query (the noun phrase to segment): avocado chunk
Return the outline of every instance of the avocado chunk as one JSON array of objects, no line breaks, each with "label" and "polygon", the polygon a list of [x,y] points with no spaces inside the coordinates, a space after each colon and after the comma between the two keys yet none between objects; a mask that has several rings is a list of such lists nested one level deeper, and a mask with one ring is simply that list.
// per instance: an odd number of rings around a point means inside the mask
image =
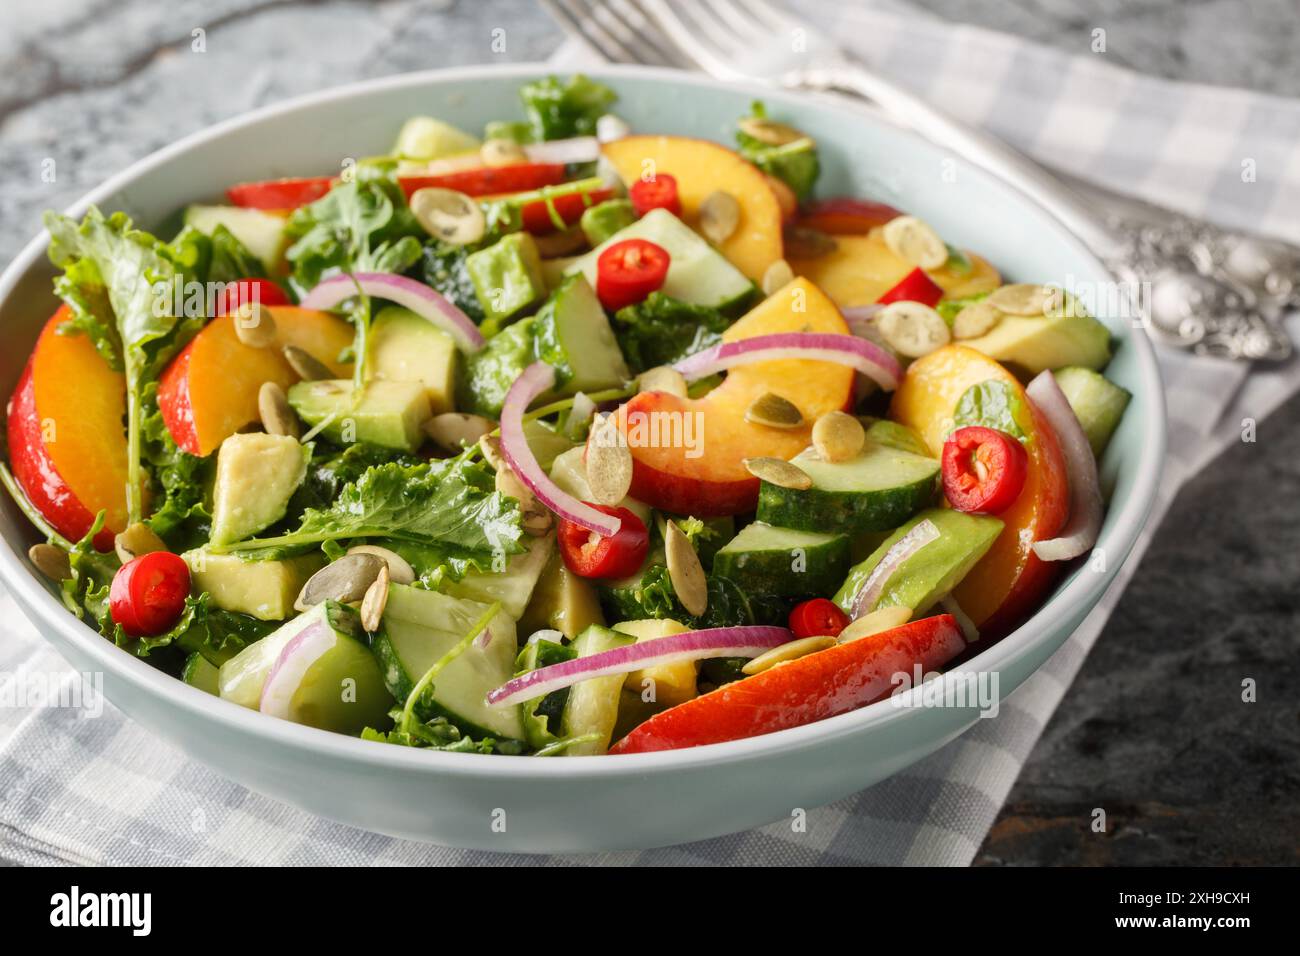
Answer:
[{"label": "avocado chunk", "polygon": [[706,305],[724,310],[742,298],[747,300],[753,293],[753,283],[705,240],[669,211],[660,208],[650,210],[645,216],[610,237],[598,247],[575,261],[567,270],[571,274],[581,273],[594,288],[596,280],[596,264],[600,254],[611,244],[631,238],[645,239],[659,245],[669,253],[671,262],[662,290],[664,295],[694,305]]},{"label": "avocado chunk", "polygon": [[589,244],[593,247],[599,246],[615,234],[633,224],[637,219],[633,204],[628,199],[610,199],[585,209],[580,220],[580,226]]},{"label": "avocado chunk", "polygon": [[1072,366],[1100,369],[1110,360],[1110,333],[1102,323],[1087,314],[1072,296],[1060,310],[1059,314],[1030,317],[1006,315],[983,336],[962,340],[960,344],[973,348],[999,361],[1015,365],[1031,376],[1044,370]]},{"label": "avocado chunk", "polygon": [[481,147],[478,139],[440,120],[426,116],[415,116],[407,120],[400,130],[391,154],[403,159],[426,160],[476,151]]},{"label": "avocado chunk", "polygon": [[368,335],[369,367],[371,376],[375,379],[421,383],[425,387],[431,414],[453,411],[457,348],[451,336],[411,310],[391,305],[381,310],[372,322]]},{"label": "avocado chunk", "polygon": [[[591,489],[587,479],[584,460],[585,446],[578,446],[557,456],[551,466],[550,477],[561,489],[583,501],[593,501]],[[619,502],[619,506],[626,508],[636,514],[649,529],[651,520],[651,510],[649,506],[628,496]]]},{"label": "avocado chunk", "polygon": [[782,528],[756,521],[744,528],[715,554],[713,563],[714,573],[735,583],[745,592],[790,597],[820,596],[829,593],[841,581],[849,565],[849,538],[845,535]]},{"label": "avocado chunk", "polygon": [[316,553],[281,560],[261,561],[245,561],[235,554],[212,554],[198,548],[182,555],[190,569],[192,584],[196,593],[208,592],[216,606],[227,611],[243,613],[262,620],[283,620],[295,614],[293,605],[306,580],[324,564],[323,556]]},{"label": "avocado chunk", "polygon": [[[473,642],[444,666],[413,707],[423,721],[442,715],[470,737],[518,740],[526,739],[519,705],[493,706],[486,703],[486,694],[512,678],[517,650],[515,622],[503,609],[492,618],[487,629],[491,636],[485,647]],[[396,699],[404,703],[425,673],[462,642],[475,622],[488,610],[488,604],[392,583],[380,630],[372,649],[381,664],[386,685]]]},{"label": "avocado chunk", "polygon": [[[584,680],[570,687],[561,719],[562,737],[569,738],[593,735],[596,739],[567,747],[562,753],[566,756],[598,755],[606,752],[610,744],[617,719],[626,674],[616,674]],[[584,657],[607,650],[636,643],[636,637],[593,624],[577,638],[573,645],[578,657]]]},{"label": "avocado chunk", "polygon": [[511,557],[504,572],[471,572],[458,581],[447,583],[442,589],[446,594],[487,603],[500,601],[505,612],[515,619],[520,618],[526,608],[543,570],[551,556],[554,546],[554,537],[549,535],[529,539],[526,544],[526,550]]},{"label": "avocado chunk", "polygon": [[605,624],[595,588],[590,582],[569,570],[558,553],[553,553],[539,577],[529,602],[519,620],[519,634],[529,636],[540,630],[557,630],[571,641],[592,624]]},{"label": "avocado chunk", "polygon": [[422,426],[431,416],[426,389],[422,383],[378,379],[365,384],[359,399],[354,398],[354,384],[348,380],[322,380],[298,382],[288,390],[289,403],[303,420],[339,444],[364,442],[413,453],[425,439]]},{"label": "avocado chunk", "polygon": [[995,517],[967,514],[946,508],[932,508],[921,512],[893,533],[864,561],[853,567],[834,598],[835,603],[847,613],[852,613],[857,594],[886,553],[921,521],[930,520],[939,532],[939,537],[927,543],[906,559],[891,574],[876,602],[863,613],[884,607],[901,606],[912,608],[916,617],[920,617],[953,589],[988,550],[1001,531],[1004,523]]},{"label": "avocado chunk", "polygon": [[506,328],[490,338],[485,346],[465,359],[457,380],[458,409],[497,419],[500,414],[506,393],[515,380],[534,360],[534,319],[526,318]]},{"label": "avocado chunk", "polygon": [[534,238],[526,232],[509,233],[492,245],[469,255],[466,260],[466,267],[487,321],[499,324],[541,301],[547,292],[542,272],[540,254]]},{"label": "avocado chunk", "polygon": [[240,541],[264,529],[284,517],[289,500],[304,479],[311,455],[311,444],[303,445],[293,436],[258,433],[237,433],[224,440],[218,452],[213,497],[212,544],[222,545]]},{"label": "avocado chunk", "polygon": [[286,717],[293,722],[350,735],[359,734],[364,727],[380,725],[394,700],[385,686],[379,666],[366,643],[357,613],[349,607],[331,601],[319,604],[247,648],[221,666],[218,676],[219,696],[243,706],[258,709],[266,683],[279,659],[295,639],[307,641],[297,653],[313,655],[310,660],[295,659],[302,667],[290,697]]},{"label": "avocado chunk", "polygon": [[1096,457],[1100,459],[1131,398],[1129,391],[1111,382],[1098,372],[1083,367],[1066,367],[1053,372],[1058,384],[1075,413]]},{"label": "avocado chunk", "polygon": [[209,236],[219,226],[224,226],[246,249],[260,260],[268,273],[278,272],[289,243],[284,231],[285,219],[257,209],[230,206],[208,205],[191,205],[185,209],[184,223]]},{"label": "avocado chunk", "polygon": [[589,392],[619,386],[631,377],[607,317],[591,286],[582,275],[573,275],[563,281],[535,317],[536,356],[556,368],[557,393],[570,396],[580,391]]}]

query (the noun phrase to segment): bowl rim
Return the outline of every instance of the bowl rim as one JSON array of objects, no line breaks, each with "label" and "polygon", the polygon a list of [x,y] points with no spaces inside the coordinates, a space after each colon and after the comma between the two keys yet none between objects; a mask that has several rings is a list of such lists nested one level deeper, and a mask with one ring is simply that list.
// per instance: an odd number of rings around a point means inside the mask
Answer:
[{"label": "bowl rim", "polygon": [[[691,748],[637,754],[538,761],[531,757],[438,752],[381,744],[275,719],[193,688],[114,646],[74,617],[35,575],[7,537],[0,551],[0,578],[35,622],[50,627],[79,647],[104,671],[186,713],[218,723],[231,732],[251,735],[319,757],[410,773],[503,779],[636,777],[651,771],[687,770],[753,760],[816,747],[901,720],[919,709],[891,706],[889,699],[834,717],[755,737]],[[1130,326],[1122,341],[1134,349],[1139,386],[1150,399],[1139,448],[1134,485],[1128,497],[1110,512],[1102,543],[1113,557],[1105,572],[1074,576],[1018,628],[962,665],[969,670],[1001,671],[1050,635],[1054,622],[1096,605],[1136,543],[1156,497],[1166,441],[1164,394],[1152,344],[1142,330]],[[546,63],[476,65],[412,72],[341,85],[264,106],[205,127],[138,160],[77,200],[65,212],[76,217],[173,158],[249,124],[314,106],[406,88],[479,79],[521,79],[562,72]],[[742,82],[717,81],[699,74],[663,68],[606,64],[573,70],[595,77],[641,79],[707,90],[733,90],[795,106],[814,102],[821,108],[857,114],[863,121],[889,127],[892,134],[936,147],[870,106],[845,99]],[[50,235],[44,230],[22,248],[0,276],[0,302],[8,299],[23,276],[46,249]],[[1105,268],[1081,240],[1010,183],[973,167],[970,173],[1012,194],[1047,217],[1072,251],[1104,272]]]}]

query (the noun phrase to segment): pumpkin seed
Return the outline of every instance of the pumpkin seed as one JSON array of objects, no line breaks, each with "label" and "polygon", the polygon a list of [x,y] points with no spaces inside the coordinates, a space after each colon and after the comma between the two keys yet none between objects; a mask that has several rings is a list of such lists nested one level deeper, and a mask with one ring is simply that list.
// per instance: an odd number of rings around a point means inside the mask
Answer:
[{"label": "pumpkin seed", "polygon": [[415,579],[415,572],[411,565],[399,554],[389,549],[375,545],[358,545],[349,549],[347,554],[367,554],[375,556],[384,561],[391,581],[398,584],[408,585],[413,583]]},{"label": "pumpkin seed", "polygon": [[960,340],[980,337],[990,331],[1001,321],[1004,314],[1002,310],[986,301],[980,301],[964,307],[954,319],[952,329],[953,338]]},{"label": "pumpkin seed", "polygon": [[669,520],[666,527],[665,548],[666,563],[671,584],[683,606],[692,616],[700,616],[707,610],[708,600],[706,576],[694,547],[676,522]]},{"label": "pumpkin seed", "polygon": [[882,231],[882,239],[893,253],[908,263],[923,269],[937,269],[945,264],[949,255],[948,248],[936,231],[926,223],[913,216],[899,216],[886,223]]},{"label": "pumpkin seed", "polygon": [[472,445],[493,431],[496,426],[491,420],[477,415],[449,412],[435,415],[422,426],[427,435],[440,447],[453,452],[460,452],[464,447]]},{"label": "pumpkin seed", "polygon": [[984,301],[1005,313],[1016,316],[1033,317],[1044,315],[1049,308],[1059,308],[1063,295],[1061,288],[1025,283],[1018,283],[1000,287],[992,292]]},{"label": "pumpkin seed", "polygon": [[901,354],[911,358],[919,358],[947,344],[951,338],[951,333],[947,324],[935,310],[919,302],[909,301],[898,301],[887,304],[876,316],[876,325],[889,346]]},{"label": "pumpkin seed", "polygon": [[520,145],[511,139],[500,137],[485,140],[480,149],[480,157],[485,165],[495,167],[521,163],[527,161],[526,153]]},{"label": "pumpkin seed", "polygon": [[234,326],[237,338],[245,345],[255,348],[266,348],[275,342],[277,335],[276,323],[269,309],[255,302],[248,301],[241,304],[233,314]]},{"label": "pumpkin seed", "polygon": [[847,643],[877,634],[905,624],[911,619],[913,609],[900,606],[890,606],[873,611],[853,621],[840,632],[836,639],[839,644]]},{"label": "pumpkin seed", "polygon": [[314,574],[304,585],[295,603],[295,609],[305,611],[327,600],[333,600],[346,603],[362,600],[370,586],[387,566],[383,559],[372,554],[360,553],[346,555],[332,562]]},{"label": "pumpkin seed", "polygon": [[738,126],[742,132],[765,145],[774,146],[783,146],[807,138],[804,133],[788,125],[764,118],[749,116],[739,119]]},{"label": "pumpkin seed", "polygon": [[752,675],[760,673],[780,664],[800,658],[835,646],[837,642],[834,636],[811,636],[805,638],[793,640],[769,650],[747,662],[741,669],[743,674]]},{"label": "pumpkin seed", "polygon": [[409,201],[411,212],[423,228],[431,235],[454,245],[467,245],[480,241],[486,230],[486,220],[482,209],[474,199],[458,191],[435,187],[426,187],[413,193]]},{"label": "pumpkin seed", "polygon": [[499,437],[489,434],[485,434],[478,440],[478,445],[486,463],[494,469],[499,471],[504,465],[504,460],[501,450]]},{"label": "pumpkin seed", "polygon": [[579,227],[572,228],[534,237],[540,257],[544,259],[551,259],[569,256],[585,249],[588,244],[586,236]]},{"label": "pumpkin seed", "polygon": [[633,470],[633,459],[613,416],[607,416],[593,421],[586,451],[585,467],[588,484],[594,503],[606,505],[616,505],[626,497],[630,489]]},{"label": "pumpkin seed", "polygon": [[686,397],[688,393],[687,384],[682,374],[675,369],[668,366],[659,366],[647,370],[638,377],[638,385],[641,392],[659,391],[681,397]]},{"label": "pumpkin seed", "polygon": [[163,540],[147,525],[142,522],[137,522],[128,526],[114,537],[114,545],[117,555],[124,564],[135,558],[150,553],[169,550]]},{"label": "pumpkin seed", "polygon": [[39,572],[56,583],[71,578],[71,569],[68,555],[64,550],[54,545],[46,543],[41,543],[32,546],[28,552],[29,559]]},{"label": "pumpkin seed", "polygon": [[862,453],[866,440],[866,435],[862,423],[855,417],[841,411],[832,411],[822,416],[814,423],[811,436],[814,447],[823,460],[834,463],[850,461],[856,458]]},{"label": "pumpkin seed", "polygon": [[298,438],[301,433],[297,417],[289,404],[284,391],[276,382],[263,382],[258,394],[259,413],[264,430],[270,435],[285,435]]},{"label": "pumpkin seed", "polygon": [[741,211],[738,201],[729,192],[717,190],[705,197],[699,208],[699,221],[701,230],[709,240],[717,244],[723,243],[735,233],[739,223]]},{"label": "pumpkin seed", "polygon": [[294,345],[285,345],[282,350],[282,354],[288,363],[301,380],[308,381],[328,380],[334,377],[331,370],[307,351]]},{"label": "pumpkin seed", "polygon": [[769,296],[780,290],[794,280],[794,272],[786,259],[777,259],[769,265],[762,276],[761,287],[764,295]]},{"label": "pumpkin seed", "polygon": [[772,392],[768,392],[755,399],[746,410],[745,420],[752,423],[780,429],[792,429],[800,427],[804,424],[804,419],[798,407],[783,397]]},{"label": "pumpkin seed", "polygon": [[367,633],[375,633],[379,629],[389,596],[390,573],[389,566],[385,563],[374,580],[367,589],[362,600],[360,611],[361,624]]},{"label": "pumpkin seed", "polygon": [[812,479],[805,471],[787,461],[778,458],[766,457],[745,458],[743,464],[750,474],[762,480],[779,487],[795,490],[806,490],[812,487]]},{"label": "pumpkin seed", "polygon": [[783,233],[784,249],[788,258],[799,259],[807,259],[821,257],[835,252],[838,248],[838,242],[830,235],[814,228],[803,226],[792,226],[786,228]]}]

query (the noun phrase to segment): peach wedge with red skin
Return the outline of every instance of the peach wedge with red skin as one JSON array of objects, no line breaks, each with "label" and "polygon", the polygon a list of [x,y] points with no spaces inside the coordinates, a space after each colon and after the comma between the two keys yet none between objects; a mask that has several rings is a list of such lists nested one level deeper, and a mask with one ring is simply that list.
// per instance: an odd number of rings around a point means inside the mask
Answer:
[{"label": "peach wedge with red skin", "polygon": [[[809,359],[780,359],[732,368],[723,383],[699,399],[682,398],[665,392],[643,392],[620,407],[615,417],[633,455],[632,497],[669,512],[702,516],[732,515],[755,509],[759,483],[744,467],[744,459],[754,457],[792,458],[809,445],[812,422],[828,411],[845,409],[851,401],[855,371],[839,364]],[[807,280],[797,279],[762,302],[723,334],[727,342],[762,335],[792,332],[848,333],[845,321],[829,299]],[[791,429],[777,429],[746,421],[745,413],[754,400],[769,392],[790,400],[801,410],[805,425]]]},{"label": "peach wedge with red skin", "polygon": [[737,200],[741,213],[736,230],[717,247],[727,259],[749,278],[758,282],[771,264],[782,257],[782,202],[765,174],[732,150],[709,141],[682,136],[629,136],[606,144],[601,148],[625,184],[632,184],[644,176],[660,172],[671,174],[677,180],[683,220],[699,232],[699,209],[705,198],[715,191],[725,191]]},{"label": "peach wedge with red skin", "polygon": [[114,534],[126,527],[127,445],[123,423],[126,407],[124,375],[111,369],[85,334],[60,334],[58,328],[72,316],[65,305],[47,322],[8,406],[7,434],[13,475],[32,504],[61,535],[75,541],[85,536],[99,511],[106,512],[105,525],[93,543],[103,551],[112,547]]},{"label": "peach wedge with red skin", "polygon": [[1040,561],[1031,549],[1034,542],[1055,537],[1069,517],[1069,489],[1064,459],[1055,432],[1025,394],[1018,380],[1000,364],[975,350],[961,345],[947,345],[912,363],[892,400],[891,417],[917,431],[937,458],[941,454],[944,441],[952,428],[954,412],[963,393],[973,385],[993,379],[1008,383],[1029,413],[1026,430],[1029,465],[1025,485],[1015,503],[996,516],[1005,523],[1002,531],[989,550],[954,590],[953,597],[987,637],[1007,632],[1033,608],[1058,575],[1060,563]]},{"label": "peach wedge with red skin", "polygon": [[168,429],[180,449],[193,455],[209,456],[225,438],[258,419],[258,392],[264,382],[272,382],[287,390],[298,378],[281,353],[281,345],[296,345],[324,363],[337,377],[348,377],[351,368],[336,359],[353,340],[352,325],[330,313],[285,306],[269,308],[277,328],[278,343],[266,348],[256,348],[239,341],[231,314],[212,320],[173,360],[161,377],[158,392],[159,406]]}]

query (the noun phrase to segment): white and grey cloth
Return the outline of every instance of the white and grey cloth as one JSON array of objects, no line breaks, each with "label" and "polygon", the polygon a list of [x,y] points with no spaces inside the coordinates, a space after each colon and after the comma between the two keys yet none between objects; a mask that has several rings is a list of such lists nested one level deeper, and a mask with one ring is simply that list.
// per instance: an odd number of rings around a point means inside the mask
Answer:
[{"label": "white and grey cloth", "polygon": [[[1002,705],[999,719],[985,720],[937,753],[877,786],[808,814],[806,832],[795,833],[787,823],[675,848],[573,857],[503,857],[399,840],[338,825],[256,795],[191,760],[108,705],[97,720],[71,708],[0,706],[0,857],[29,864],[459,864],[484,862],[594,864],[969,864],[1040,734],[1073,679],[1141,558],[1151,533],[1148,529],[1106,596],[1057,654]],[[1111,66],[1102,53],[1075,57],[985,30],[843,5],[823,28],[857,47],[862,60],[971,121],[982,124],[1022,149],[1075,174],[1200,217],[1300,242],[1300,103],[1244,91],[1162,81]],[[1300,367],[1250,373],[1242,365],[1161,352],[1170,417],[1169,462],[1149,529],[1155,528],[1180,485],[1231,441],[1240,440],[1242,419],[1261,421],[1300,384]],[[0,596],[0,683],[43,673],[53,685],[72,678],[70,669],[21,617],[8,596]],[[558,70],[575,65],[568,47],[554,62]],[[1241,176],[1248,161],[1255,176]]]}]

